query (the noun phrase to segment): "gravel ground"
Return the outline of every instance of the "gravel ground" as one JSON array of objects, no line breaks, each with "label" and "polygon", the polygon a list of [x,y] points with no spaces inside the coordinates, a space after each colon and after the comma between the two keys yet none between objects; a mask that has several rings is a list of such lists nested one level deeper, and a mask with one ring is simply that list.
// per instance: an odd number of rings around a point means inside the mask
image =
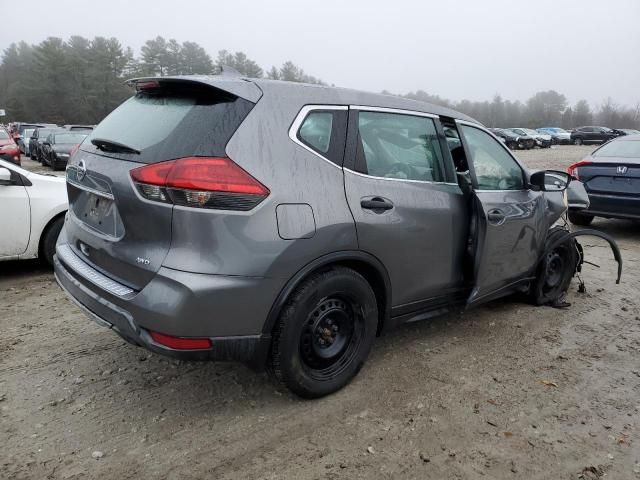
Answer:
[{"label": "gravel ground", "polygon": [[[235,364],[189,363],[170,360],[134,347],[89,321],[58,289],[50,272],[35,262],[13,262],[0,265],[0,477],[68,479],[105,478],[232,479],[236,478],[311,479],[357,478],[510,479],[640,479],[640,300],[638,296],[640,252],[640,223],[597,219],[593,226],[617,237],[626,263],[621,285],[615,285],[615,263],[609,250],[598,239],[583,241],[588,258],[602,268],[586,267],[583,277],[588,292],[580,294],[574,281],[568,299],[573,305],[568,309],[536,308],[513,299],[501,300],[471,311],[405,326],[379,339],[364,369],[351,385],[329,398],[304,402],[278,389],[266,377]],[[590,151],[592,147],[558,147],[517,153],[530,167],[563,169]]]}]

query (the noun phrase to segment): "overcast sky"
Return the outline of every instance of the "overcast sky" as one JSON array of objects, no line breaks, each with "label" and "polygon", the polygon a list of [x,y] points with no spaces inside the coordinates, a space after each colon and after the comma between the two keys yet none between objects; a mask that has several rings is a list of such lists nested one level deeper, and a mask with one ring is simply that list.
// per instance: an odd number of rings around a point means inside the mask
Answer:
[{"label": "overcast sky", "polygon": [[419,89],[451,99],[489,100],[498,92],[505,98],[525,100],[536,91],[554,89],[566,95],[572,103],[586,97],[595,107],[610,95],[617,103],[631,105],[640,102],[640,0],[439,0],[315,0],[224,1],[184,0],[32,0],[19,7],[19,3],[0,0],[5,6],[0,38],[0,49],[20,40],[35,44],[49,36],[68,37],[72,35],[117,37],[123,44],[134,48],[137,54],[145,40],[158,36],[199,42],[214,59],[219,49],[242,50],[266,69],[290,59],[310,74],[337,85],[372,91],[388,90],[395,93],[405,93]]}]

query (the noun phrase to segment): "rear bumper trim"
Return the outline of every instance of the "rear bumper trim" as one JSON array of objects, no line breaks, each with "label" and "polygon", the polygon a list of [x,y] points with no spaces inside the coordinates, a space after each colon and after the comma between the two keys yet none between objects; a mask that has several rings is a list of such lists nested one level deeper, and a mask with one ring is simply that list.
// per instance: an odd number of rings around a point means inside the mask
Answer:
[{"label": "rear bumper trim", "polygon": [[93,284],[110,293],[119,297],[126,297],[136,292],[134,290],[119,283],[107,277],[91,267],[75,254],[68,245],[64,244],[57,247],[57,254],[60,260],[67,265],[74,271]]}]

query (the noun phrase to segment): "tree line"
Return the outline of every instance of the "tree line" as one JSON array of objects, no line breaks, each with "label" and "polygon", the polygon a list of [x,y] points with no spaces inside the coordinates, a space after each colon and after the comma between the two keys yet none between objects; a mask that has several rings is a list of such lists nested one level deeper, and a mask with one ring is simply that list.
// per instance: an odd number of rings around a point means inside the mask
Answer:
[{"label": "tree line", "polygon": [[[198,43],[158,37],[146,41],[136,57],[132,48],[124,46],[115,38],[96,37],[91,39],[73,35],[67,40],[51,37],[34,46],[23,42],[11,44],[3,53],[0,65],[0,107],[8,112],[0,121],[35,121],[51,123],[97,123],[132,93],[123,83],[126,79],[141,76],[212,74],[218,72],[223,65],[231,67],[247,77],[262,78],[320,84],[325,84],[290,61],[266,71],[243,52],[230,52],[222,48],[214,59]],[[524,127],[559,126],[566,128],[584,125],[597,124],[617,128],[640,128],[640,102],[634,107],[619,106],[610,97],[594,109],[583,99],[571,106],[564,95],[553,90],[538,92],[525,102],[505,100],[498,94],[490,101],[451,101],[418,89],[403,96],[446,106],[465,113],[490,127],[520,126]]]},{"label": "tree line", "polygon": [[274,66],[266,72],[243,52],[232,52],[220,50],[215,60],[197,43],[187,41],[180,43],[174,39],[166,40],[160,36],[145,42],[138,57],[134,55],[133,49],[124,46],[115,38],[96,37],[92,40],[80,36],[72,36],[67,41],[53,36],[36,45],[30,45],[25,42],[14,43],[4,50],[0,65],[0,108],[6,109],[7,115],[1,121],[33,121],[62,124],[69,123],[95,124],[102,119],[131,94],[131,89],[122,83],[127,79],[142,76],[213,74],[219,72],[222,65],[228,66],[249,77],[265,77],[278,80],[322,84],[321,80],[305,73],[302,68],[289,61],[278,67]]},{"label": "tree line", "polygon": [[616,104],[612,98],[608,98],[593,111],[586,99],[579,100],[574,105],[570,105],[565,95],[552,90],[538,92],[525,102],[505,100],[499,95],[495,95],[491,101],[451,101],[420,90],[403,96],[405,97],[449,107],[473,117],[488,127],[526,127],[530,128],[549,127],[561,127],[567,129],[587,125],[600,125],[612,128],[633,128],[640,129],[640,101],[633,107],[627,107]]}]

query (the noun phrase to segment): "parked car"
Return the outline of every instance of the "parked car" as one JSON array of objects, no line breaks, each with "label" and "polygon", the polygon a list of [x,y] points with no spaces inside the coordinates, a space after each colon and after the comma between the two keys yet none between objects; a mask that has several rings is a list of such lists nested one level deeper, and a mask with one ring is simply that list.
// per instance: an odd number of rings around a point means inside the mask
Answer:
[{"label": "parked car", "polygon": [[594,217],[640,219],[640,135],[625,135],[615,139],[603,145],[579,162],[569,167],[568,172],[583,183],[588,194],[590,202],[589,208],[579,212],[569,212],[569,218],[574,224],[586,226],[592,223]]},{"label": "parked car", "polygon": [[632,129],[613,129],[613,131],[616,135],[620,136],[621,135],[636,135],[640,134],[640,130]]},{"label": "parked car", "polygon": [[549,148],[552,143],[552,139],[550,135],[538,132],[532,129],[518,127],[507,129],[519,135],[526,135],[532,137],[535,141],[535,145],[541,148]]},{"label": "parked car", "polygon": [[29,141],[35,129],[25,129],[18,143],[18,145],[22,153],[27,156],[30,156]]},{"label": "parked car", "polygon": [[34,129],[40,127],[41,129],[45,125],[38,125],[21,122],[13,125],[13,131],[12,136],[22,152],[28,149],[28,144],[30,135]]},{"label": "parked car", "polygon": [[68,130],[74,131],[79,130],[93,130],[95,126],[93,125],[64,125],[64,128]]},{"label": "parked car", "polygon": [[490,131],[504,142],[508,148],[512,150],[521,149],[532,149],[535,145],[535,139],[527,135],[523,135],[521,136],[507,129],[495,128],[491,128]]},{"label": "parked car", "polygon": [[593,143],[604,143],[615,138],[620,135],[615,133],[612,129],[606,127],[592,126],[586,126],[584,127],[578,127],[571,132],[571,143],[578,145]]},{"label": "parked car", "polygon": [[52,266],[56,240],[64,222],[64,216],[68,206],[65,180],[61,178],[33,173],[0,159],[0,224],[4,232],[0,237],[0,261],[7,260],[41,258]]},{"label": "parked car", "polygon": [[44,164],[48,165],[55,170],[64,168],[67,164],[68,160],[73,149],[77,147],[88,136],[88,131],[71,131],[64,130],[52,133],[42,143],[42,150],[41,154]]},{"label": "parked car", "polygon": [[552,145],[567,144],[571,144],[571,133],[561,128],[557,127],[544,127],[542,128],[538,128],[537,132],[544,134],[551,135]]},{"label": "parked car", "polygon": [[48,127],[46,128],[36,128],[32,134],[29,140],[29,144],[30,158],[35,161],[43,162],[44,160],[42,154],[42,143],[51,133],[64,130],[58,127],[52,128]]},{"label": "parked car", "polygon": [[20,151],[18,146],[12,138],[8,131],[0,127],[0,158],[4,159],[17,165],[20,165],[21,163]]},{"label": "parked car", "polygon": [[[104,119],[70,159],[66,172],[70,209],[56,249],[55,276],[62,288],[96,321],[136,345],[177,358],[242,360],[257,368],[267,367],[281,383],[303,397],[320,397],[343,387],[361,369],[377,334],[405,322],[429,318],[457,305],[472,306],[515,292],[528,292],[535,303],[554,302],[564,294],[581,258],[568,230],[552,226],[566,210],[564,194],[571,176],[564,172],[529,172],[500,141],[473,119],[452,110],[403,98],[318,86],[219,76],[143,78],[131,82],[138,92]],[[448,128],[463,141],[447,142],[438,134]]]}]

